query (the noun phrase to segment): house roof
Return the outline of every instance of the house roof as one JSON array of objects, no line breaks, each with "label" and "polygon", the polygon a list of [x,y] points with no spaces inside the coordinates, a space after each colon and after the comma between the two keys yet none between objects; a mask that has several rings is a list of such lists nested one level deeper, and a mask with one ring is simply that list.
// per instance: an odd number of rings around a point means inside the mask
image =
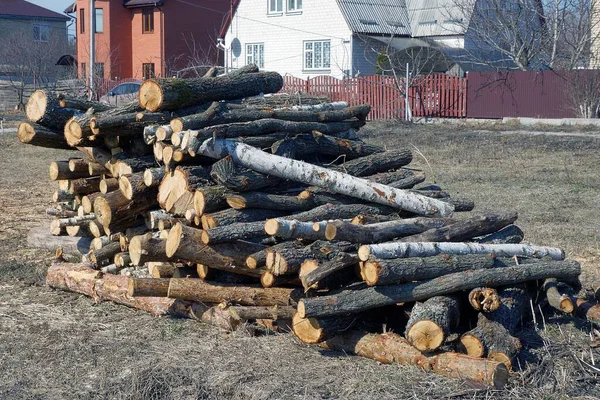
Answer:
[{"label": "house roof", "polygon": [[464,28],[468,22],[468,16],[464,15],[464,7],[458,7],[456,0],[405,0],[408,13],[408,18],[411,24],[412,37],[425,37],[455,35],[464,33]]},{"label": "house roof", "polygon": [[412,35],[405,2],[404,0],[337,0],[339,6],[346,20],[350,29],[355,33],[408,36]]},{"label": "house roof", "polygon": [[75,0],[75,2],[67,7],[63,12],[67,14],[74,13],[77,11],[77,3]]},{"label": "house roof", "polygon": [[164,4],[164,0],[158,0],[154,1],[146,0],[124,0],[123,5],[128,8],[141,7],[156,6],[160,6]]},{"label": "house roof", "polygon": [[29,19],[48,19],[68,21],[70,19],[66,16],[55,12],[23,0],[0,0],[0,17],[25,17]]}]

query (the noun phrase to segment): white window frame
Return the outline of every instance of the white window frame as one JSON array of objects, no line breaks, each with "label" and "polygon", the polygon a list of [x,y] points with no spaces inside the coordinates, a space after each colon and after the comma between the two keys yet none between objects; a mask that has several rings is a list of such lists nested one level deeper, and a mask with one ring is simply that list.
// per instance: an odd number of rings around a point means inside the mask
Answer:
[{"label": "white window frame", "polygon": [[268,14],[282,14],[283,12],[283,6],[284,0],[267,0],[268,4]]},{"label": "white window frame", "polygon": [[[331,40],[315,40],[313,41],[303,41],[303,70],[331,70]],[[319,47],[318,52],[320,52],[320,57],[321,62],[319,63],[316,62],[317,58],[315,51],[315,47]],[[325,46],[328,50],[329,59],[325,60]],[[309,53],[312,54],[311,59],[311,63],[309,66],[307,61]],[[323,45],[327,44],[327,46]]]},{"label": "white window frame", "polygon": [[290,12],[298,12],[302,11],[302,0],[287,0],[287,11]]},{"label": "white window frame", "polygon": [[[48,42],[50,37],[50,27],[48,24],[34,23],[33,26],[33,38],[34,42]],[[37,36],[36,34],[36,27],[38,31],[38,32]]]},{"label": "white window frame", "polygon": [[[262,43],[246,43],[246,65],[255,63],[259,68],[264,68],[264,42]],[[257,52],[254,52],[256,48]]]}]

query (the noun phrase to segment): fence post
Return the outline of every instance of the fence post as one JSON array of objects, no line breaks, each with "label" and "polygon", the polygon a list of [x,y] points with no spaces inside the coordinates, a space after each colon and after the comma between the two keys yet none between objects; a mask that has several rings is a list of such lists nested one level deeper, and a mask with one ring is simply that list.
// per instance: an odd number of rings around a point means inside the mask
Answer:
[{"label": "fence post", "polygon": [[310,76],[307,76],[307,78],[305,82],[305,92],[308,94],[310,91],[310,86],[309,82],[310,80]]}]

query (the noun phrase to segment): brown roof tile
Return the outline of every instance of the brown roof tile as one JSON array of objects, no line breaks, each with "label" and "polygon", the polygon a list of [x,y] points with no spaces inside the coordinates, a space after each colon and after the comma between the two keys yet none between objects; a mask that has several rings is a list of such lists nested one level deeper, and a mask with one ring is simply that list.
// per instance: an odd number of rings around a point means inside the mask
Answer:
[{"label": "brown roof tile", "polygon": [[23,0],[0,0],[0,17],[5,16],[21,16],[30,18],[53,19],[70,20],[67,16],[63,15]]}]

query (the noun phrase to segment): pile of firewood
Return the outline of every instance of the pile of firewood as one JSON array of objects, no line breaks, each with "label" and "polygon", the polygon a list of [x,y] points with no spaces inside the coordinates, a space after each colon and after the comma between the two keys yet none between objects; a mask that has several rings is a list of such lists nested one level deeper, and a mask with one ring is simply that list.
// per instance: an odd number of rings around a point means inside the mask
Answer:
[{"label": "pile of firewood", "polygon": [[525,235],[515,224],[517,213],[503,212],[459,217],[459,213],[473,210],[473,201],[452,197],[436,185],[427,185],[424,172],[408,167],[412,160],[411,150],[371,145],[356,139],[356,133],[366,122],[370,106],[297,100],[263,95],[281,90],[282,76],[249,66],[233,74],[188,80],[160,79],[146,81],[140,89],[139,102],[112,107],[44,91],[34,92],[27,105],[28,122],[20,124],[18,135],[21,142],[44,147],[78,150],[79,157],[50,164],[50,178],[58,182],[50,234],[75,237],[78,242],[69,252],[63,245],[61,258],[81,250],[81,238],[90,237],[79,265],[59,261],[48,270],[48,285],[87,294],[98,300],[111,300],[158,314],[173,314],[200,319],[231,330],[248,322],[280,330],[291,328],[301,341],[350,352],[390,363],[414,364],[444,375],[475,380],[491,386],[502,387],[523,344],[513,335],[537,301],[546,301],[560,312],[571,313],[583,309],[591,320],[598,317],[597,307],[574,298],[569,284],[577,285],[581,267],[559,249],[520,243]]}]

